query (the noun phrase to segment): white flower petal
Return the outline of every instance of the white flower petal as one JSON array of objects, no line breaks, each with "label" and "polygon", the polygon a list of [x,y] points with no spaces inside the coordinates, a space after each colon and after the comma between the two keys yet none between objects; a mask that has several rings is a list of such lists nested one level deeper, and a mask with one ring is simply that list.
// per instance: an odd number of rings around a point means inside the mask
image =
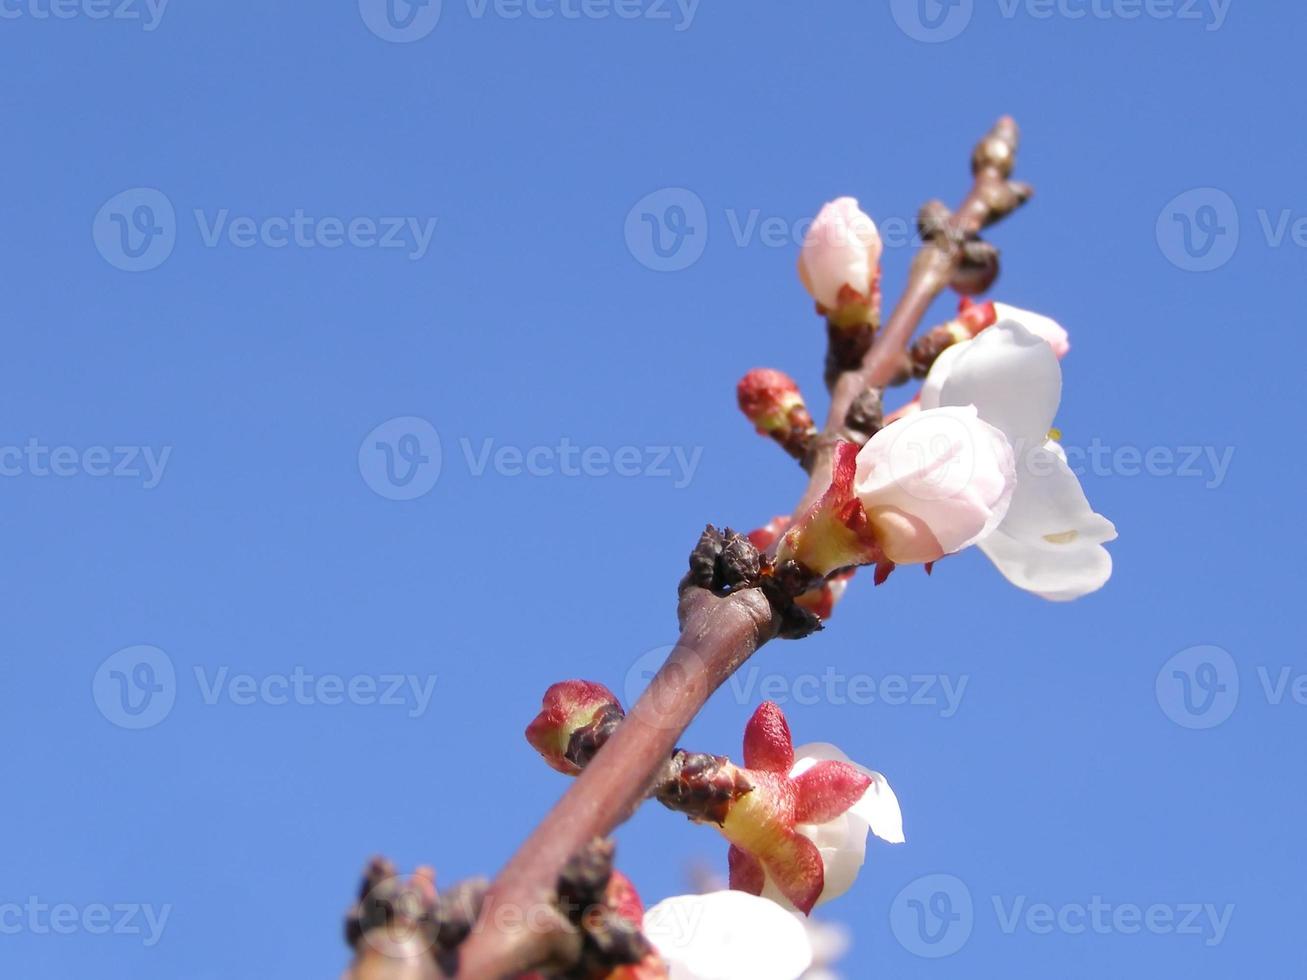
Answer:
[{"label": "white flower petal", "polygon": [[1101,545],[1116,538],[1115,525],[1092,510],[1075,474],[1070,469],[1060,448],[1054,444],[1027,453],[1018,466],[1017,488],[1004,521],[995,532],[978,545],[1006,578],[1017,586],[1049,600],[1066,602],[1097,590],[1109,579],[1112,568],[1111,556]]},{"label": "white flower petal", "polygon": [[976,409],[970,405],[935,408],[894,422],[877,432],[858,453],[854,489],[874,527],[878,541],[887,557],[900,564],[931,561],[969,546],[997,527],[1005,514],[1014,485],[1015,456],[1002,431],[978,417]]},{"label": "white flower petal", "polygon": [[1044,444],[1060,402],[1062,379],[1058,360],[1047,343],[1015,321],[1003,321],[983,331],[976,339],[948,348],[932,368],[922,392],[922,408],[974,405],[981,419],[1002,431],[1018,452]]},{"label": "white flower petal", "polygon": [[[815,844],[823,860],[825,879],[818,905],[839,897],[851,888],[865,860],[867,836],[869,831],[892,843],[903,843],[902,818],[897,801],[884,776],[856,763],[832,743],[807,743],[794,749],[796,761],[789,774],[794,778],[821,761],[838,761],[850,764],[873,779],[873,784],[859,801],[847,812],[823,824],[799,824],[795,828]],[[768,877],[762,895],[787,907],[791,907]]]},{"label": "white flower petal", "polygon": [[896,796],[883,774],[859,767],[873,778],[873,783],[850,811],[867,823],[873,834],[890,843],[905,843],[901,809]]},{"label": "white flower petal", "polygon": [[994,306],[998,322],[1014,320],[1047,343],[1059,359],[1065,356],[1070,347],[1068,333],[1058,322],[1047,316],[995,301]]},{"label": "white flower petal", "polygon": [[938,356],[930,368],[919,392],[920,411],[941,407],[940,394],[959,356],[972,341],[968,340],[951,345]]},{"label": "white flower petal", "polygon": [[671,980],[795,980],[810,966],[813,956],[806,929],[797,918],[773,902],[739,891],[721,891],[703,895],[678,896],[658,903],[644,915],[643,931],[667,964]]}]

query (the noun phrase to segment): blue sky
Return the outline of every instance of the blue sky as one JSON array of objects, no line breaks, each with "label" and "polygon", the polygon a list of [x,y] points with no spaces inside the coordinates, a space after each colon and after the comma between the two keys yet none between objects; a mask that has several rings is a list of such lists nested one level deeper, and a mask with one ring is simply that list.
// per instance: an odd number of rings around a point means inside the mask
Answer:
[{"label": "blue sky", "polygon": [[[782,699],[798,741],[829,740],[890,777],[905,810],[907,845],[874,844],[854,892],[825,910],[856,933],[847,977],[1281,975],[1301,964],[1303,771],[1294,754],[1307,708],[1297,591],[1302,333],[1295,324],[1307,242],[1299,65],[1307,12],[1248,0],[968,0],[949,6],[826,0],[810,4],[467,0],[389,12],[375,4],[5,0],[0,308],[6,380],[0,391],[0,605],[6,625],[0,682],[8,802],[0,816],[0,972],[12,977],[332,977],[346,961],[340,919],[368,856],[436,865],[441,882],[496,870],[564,787],[520,736],[549,682],[576,675],[631,689],[674,636],[674,584],[705,521],[750,528],[792,505],[802,474],[737,416],[732,389],[748,367],[779,366],[798,378],[820,411],[823,330],[794,274],[796,232],[826,199],[853,194],[886,230],[885,291],[895,297],[914,249],[904,229],[923,200],[965,192],[969,147],[1000,113],[1014,113],[1026,133],[1018,171],[1039,197],[991,235],[1005,255],[998,298],[1056,316],[1073,336],[1059,426],[1082,463],[1090,500],[1120,528],[1109,588],[1074,605],[1048,605],[1011,589],[978,553],[853,591],[823,636],[769,647],[708,708],[684,741],[698,750],[734,752],[763,690]],[[685,891],[695,862],[725,864],[723,841],[653,806],[619,832],[621,864],[650,900]],[[663,215],[660,250],[642,214]]]}]

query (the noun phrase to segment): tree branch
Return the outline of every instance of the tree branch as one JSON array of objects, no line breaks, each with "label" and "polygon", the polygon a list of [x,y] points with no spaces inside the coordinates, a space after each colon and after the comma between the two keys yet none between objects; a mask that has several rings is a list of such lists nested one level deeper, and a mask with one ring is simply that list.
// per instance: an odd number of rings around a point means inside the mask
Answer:
[{"label": "tree branch", "polygon": [[[721,599],[697,587],[684,590],[680,608],[682,635],[671,655],[623,723],[513,857],[491,887],[474,930],[460,948],[459,980],[486,980],[516,975],[548,961],[557,939],[547,928],[531,928],[532,910],[551,903],[559,870],[575,852],[595,837],[606,836],[640,805],[682,733],[703,707],[710,695],[778,631],[777,615],[759,589],[745,589]],[[922,211],[924,245],[913,261],[907,286],[888,322],[855,370],[846,371],[835,380],[827,422],[810,459],[810,481],[794,513],[800,517],[827,487],[831,449],[837,440],[865,442],[868,434],[850,426],[850,410],[866,391],[884,388],[902,368],[908,342],[935,298],[952,283],[969,292],[977,285],[975,238],[981,230],[1017,208],[1031,195],[1028,187],[1010,181],[1017,140],[1016,124],[1005,116],[974,149],[972,190],[954,214],[934,202]],[[992,270],[980,279],[986,287],[998,268],[991,257]]]}]

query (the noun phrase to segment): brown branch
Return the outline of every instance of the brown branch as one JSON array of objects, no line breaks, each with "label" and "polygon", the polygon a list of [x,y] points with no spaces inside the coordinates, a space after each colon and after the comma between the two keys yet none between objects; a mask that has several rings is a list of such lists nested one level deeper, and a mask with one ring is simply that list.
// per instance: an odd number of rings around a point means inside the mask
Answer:
[{"label": "brown branch", "polygon": [[[532,922],[531,910],[549,902],[560,869],[579,848],[623,823],[641,803],[684,730],[704,706],[709,696],[777,631],[777,616],[759,589],[746,589],[720,599],[699,588],[684,591],[680,610],[683,633],[671,656],[614,735],[510,860],[491,887],[478,924],[460,950],[459,979],[490,980],[526,971],[548,959],[554,938],[547,930],[520,925]],[[867,435],[849,427],[849,411],[868,389],[882,389],[901,368],[907,344],[934,299],[958,276],[977,233],[1028,199],[1029,188],[1009,182],[1017,141],[1016,123],[1005,116],[979,144],[973,157],[974,186],[956,213],[946,216],[936,204],[929,212],[934,224],[923,228],[927,241],[913,262],[905,293],[858,369],[842,374],[835,384],[825,429],[813,454],[810,483],[794,513],[800,516],[825,489],[831,448],[837,438],[863,442]],[[496,910],[506,908],[520,914],[496,918]],[[517,927],[503,925],[512,918]]]}]

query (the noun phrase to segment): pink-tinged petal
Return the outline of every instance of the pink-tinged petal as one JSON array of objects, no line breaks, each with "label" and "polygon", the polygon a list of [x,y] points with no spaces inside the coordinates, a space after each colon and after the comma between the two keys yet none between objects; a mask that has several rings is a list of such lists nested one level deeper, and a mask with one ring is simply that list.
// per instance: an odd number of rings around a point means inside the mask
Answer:
[{"label": "pink-tinged petal", "polygon": [[1047,343],[1060,361],[1068,353],[1070,346],[1068,333],[1058,322],[1047,316],[1001,303],[993,303],[998,321],[1014,320]]},{"label": "pink-tinged petal", "polygon": [[795,818],[798,823],[825,823],[844,813],[860,800],[872,783],[871,777],[850,764],[837,761],[822,761],[803,772],[794,780],[797,790]]},{"label": "pink-tinged petal", "polygon": [[786,719],[779,706],[767,700],[761,704],[750,719],[746,727],[744,739],[744,754],[745,766],[749,769],[784,774],[789,772],[794,762],[792,736]]},{"label": "pink-tinged petal", "polygon": [[856,198],[844,197],[828,203],[822,208],[805,236],[799,259],[799,275],[806,289],[823,308],[833,311],[849,302],[870,301],[876,286],[878,266],[883,246],[874,222],[858,206]]},{"label": "pink-tinged petal", "polygon": [[1009,582],[1051,601],[1069,601],[1100,589],[1111,576],[1112,559],[1103,545],[1117,537],[1113,523],[1092,510],[1080,484],[1055,443],[1027,454],[1018,472],[1018,484],[1009,512],[999,528],[981,544],[982,549]]},{"label": "pink-tinged petal", "polygon": [[1006,512],[1016,481],[1014,452],[1002,432],[980,419],[972,406],[928,409],[892,424],[878,432],[858,453],[855,490],[885,557],[898,564],[929,562],[971,545],[997,527]]},{"label": "pink-tinged petal", "polygon": [[728,851],[729,884],[731,889],[745,892],[754,895],[761,895],[765,884],[765,872],[761,863],[746,851],[732,843]]},{"label": "pink-tinged petal", "polygon": [[920,398],[923,409],[974,406],[982,420],[1001,431],[1018,453],[1043,445],[1060,402],[1062,383],[1061,369],[1051,347],[1016,321],[1006,320],[981,332],[977,339],[950,347],[935,361],[923,385]]}]

